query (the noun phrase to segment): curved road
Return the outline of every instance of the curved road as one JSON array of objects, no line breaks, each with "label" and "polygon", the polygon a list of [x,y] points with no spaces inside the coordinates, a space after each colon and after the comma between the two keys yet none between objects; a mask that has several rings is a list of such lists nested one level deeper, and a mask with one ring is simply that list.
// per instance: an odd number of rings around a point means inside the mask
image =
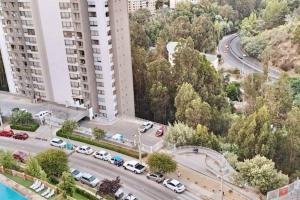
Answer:
[{"label": "curved road", "polygon": [[[233,67],[238,67],[236,68],[240,69],[241,73],[249,74],[254,73],[263,73],[263,68],[262,64],[255,59],[247,56],[244,56],[245,54],[241,47],[240,41],[240,37],[236,34],[232,34],[224,37],[223,38],[219,43],[218,50],[222,57],[225,63]],[[269,78],[272,80],[277,80],[281,73],[273,68],[269,68]]]},{"label": "curved road", "polygon": [[[177,194],[161,185],[156,183],[152,181],[147,180],[145,175],[138,175],[112,165],[107,162],[95,159],[91,156],[75,153],[69,156],[69,166],[94,175],[101,180],[106,178],[110,179],[114,178],[118,176],[121,178],[122,186],[127,193],[131,192],[141,200],[198,200],[201,199],[188,191],[181,194]],[[35,154],[45,150],[51,148],[48,142],[40,141],[30,138],[28,140],[24,141],[15,140],[11,138],[0,137],[0,148],[1,148],[13,151],[16,150],[21,150]]]}]

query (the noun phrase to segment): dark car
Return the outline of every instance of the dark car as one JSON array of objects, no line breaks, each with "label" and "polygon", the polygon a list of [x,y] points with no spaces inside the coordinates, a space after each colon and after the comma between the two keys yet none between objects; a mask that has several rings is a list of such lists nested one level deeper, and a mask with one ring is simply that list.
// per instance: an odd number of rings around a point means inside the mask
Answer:
[{"label": "dark car", "polygon": [[156,131],[155,135],[156,137],[160,137],[164,135],[165,130],[164,126],[162,126]]},{"label": "dark car", "polygon": [[17,133],[14,135],[13,136],[14,139],[25,140],[29,138],[28,134],[26,133],[20,132],[22,133]]},{"label": "dark car", "polygon": [[14,134],[15,133],[11,130],[2,130],[4,131],[0,131],[0,136],[7,137],[12,137]]},{"label": "dark car", "polygon": [[26,159],[27,159],[28,155],[26,152],[22,151],[17,151],[13,153],[13,155],[14,159],[19,161],[25,163]]},{"label": "dark car", "polygon": [[115,165],[119,167],[122,166],[123,166],[124,162],[123,158],[119,156],[114,156],[110,159],[110,163]]},{"label": "dark car", "polygon": [[165,178],[164,178],[163,174],[162,174],[158,172],[153,172],[155,173],[148,173],[147,175],[147,179],[152,180],[158,183],[159,183],[163,182]]}]

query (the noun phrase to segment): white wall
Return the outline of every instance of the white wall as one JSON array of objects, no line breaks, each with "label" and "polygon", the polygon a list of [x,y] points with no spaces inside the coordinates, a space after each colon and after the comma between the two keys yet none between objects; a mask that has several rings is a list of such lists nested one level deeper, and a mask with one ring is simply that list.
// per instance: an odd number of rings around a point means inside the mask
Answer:
[{"label": "white wall", "polygon": [[63,34],[58,1],[54,0],[36,0],[38,4],[39,13],[40,13],[41,32],[43,39],[43,43],[46,50],[46,54],[41,56],[47,61],[48,65],[42,67],[48,67],[49,73],[48,75],[52,86],[53,101],[62,104],[73,104],[69,74]]}]

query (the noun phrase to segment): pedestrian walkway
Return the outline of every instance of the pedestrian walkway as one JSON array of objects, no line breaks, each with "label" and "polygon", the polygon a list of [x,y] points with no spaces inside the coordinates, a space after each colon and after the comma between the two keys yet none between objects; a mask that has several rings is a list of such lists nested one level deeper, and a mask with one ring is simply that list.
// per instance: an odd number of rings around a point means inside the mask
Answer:
[{"label": "pedestrian walkway", "polygon": [[44,198],[34,192],[19,184],[18,184],[10,179],[1,174],[0,175],[0,181],[9,187],[10,187],[20,193],[27,198],[31,200],[45,200]]}]

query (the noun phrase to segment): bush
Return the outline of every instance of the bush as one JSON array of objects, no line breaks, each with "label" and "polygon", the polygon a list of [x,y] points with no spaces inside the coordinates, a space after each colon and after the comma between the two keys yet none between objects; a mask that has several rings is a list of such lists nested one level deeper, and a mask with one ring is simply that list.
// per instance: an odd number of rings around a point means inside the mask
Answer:
[{"label": "bush", "polygon": [[93,195],[88,192],[77,187],[75,188],[75,192],[89,199],[90,200],[99,200],[99,198]]},{"label": "bush", "polygon": [[34,122],[34,123],[29,124],[25,125],[24,123],[24,125],[18,124],[13,124],[10,126],[12,129],[26,131],[34,132],[39,128],[39,124]]},{"label": "bush", "polygon": [[[90,138],[78,135],[72,134],[73,135],[68,135],[62,131],[60,130],[58,130],[56,134],[57,136],[66,138],[77,141],[92,145],[103,148],[111,150],[119,153],[133,157],[138,159],[139,158],[139,154],[137,151],[123,147],[110,143],[103,141],[97,141],[93,140]],[[146,157],[147,155],[148,154],[144,153],[143,152],[142,157]]]}]

